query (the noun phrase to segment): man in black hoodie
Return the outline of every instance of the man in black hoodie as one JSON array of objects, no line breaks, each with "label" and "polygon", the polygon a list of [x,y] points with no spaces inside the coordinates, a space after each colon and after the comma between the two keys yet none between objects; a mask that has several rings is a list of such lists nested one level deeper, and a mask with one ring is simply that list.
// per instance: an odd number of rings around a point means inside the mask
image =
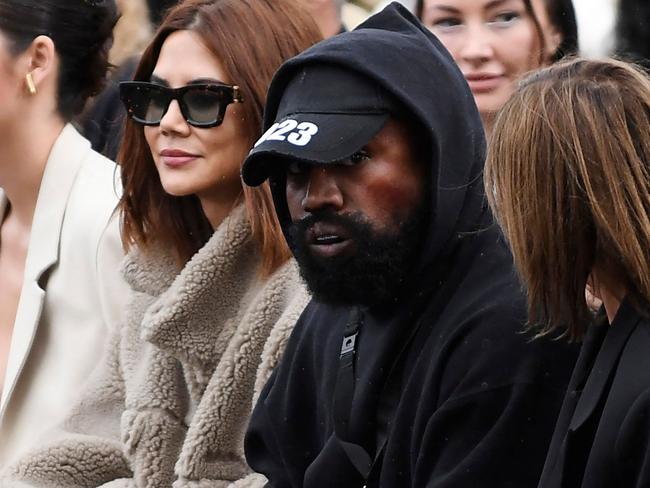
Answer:
[{"label": "man in black hoodie", "polygon": [[536,485],[575,357],[574,348],[523,333],[525,321],[524,303],[508,252],[486,206],[481,175],[485,145],[480,119],[466,83],[443,46],[403,7],[393,4],[354,30],[323,42],[283,64],[271,84],[265,115],[265,132],[245,162],[242,175],[246,184],[257,185],[269,178],[280,223],[314,297],[296,325],[283,359],[259,397],[246,438],[246,454],[251,467],[268,478],[268,487],[531,487]]}]

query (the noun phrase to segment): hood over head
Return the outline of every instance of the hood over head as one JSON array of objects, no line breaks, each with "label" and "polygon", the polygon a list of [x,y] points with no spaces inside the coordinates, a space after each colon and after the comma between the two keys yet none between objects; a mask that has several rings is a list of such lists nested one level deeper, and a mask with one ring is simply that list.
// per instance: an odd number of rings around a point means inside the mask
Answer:
[{"label": "hood over head", "polygon": [[[429,164],[429,222],[416,275],[424,271],[453,251],[455,239],[485,226],[490,220],[486,210],[482,179],[485,150],[484,132],[471,92],[462,74],[440,41],[406,9],[397,3],[393,3],[350,32],[343,33],[319,43],[283,64],[275,75],[269,89],[264,117],[265,134],[251,151],[242,168],[242,176],[246,184],[257,185],[269,177],[279,220],[285,232],[291,220],[286,201],[286,173],[278,171],[289,158],[320,164],[328,164],[348,157],[365,145],[382,127],[390,114],[398,113],[420,127],[428,153],[421,159]],[[282,134],[278,124],[294,119]]]},{"label": "hood over head", "polygon": [[[424,140],[416,141],[417,163],[428,164],[427,209],[414,258],[393,290],[400,296],[384,297],[379,306],[328,303],[315,297],[296,325],[275,377],[267,386],[251,423],[258,433],[248,437],[247,455],[256,443],[267,449],[272,444],[260,440],[262,428],[281,444],[295,442],[297,429],[308,438],[310,456],[299,455],[290,471],[292,479],[304,479],[306,486],[326,486],[321,480],[330,466],[337,466],[338,486],[348,485],[352,476],[346,469],[353,470],[360,487],[364,483],[344,453],[354,444],[371,464],[377,445],[380,418],[388,415],[389,439],[395,434],[395,454],[428,438],[434,424],[446,424],[449,401],[465,412],[466,400],[484,392],[486,365],[508,376],[513,370],[494,366],[494,357],[506,358],[504,364],[538,362],[522,345],[527,339],[518,333],[525,322],[524,301],[507,248],[487,208],[482,179],[485,145],[482,125],[472,95],[463,76],[441,43],[407,10],[394,3],[352,31],[323,41],[283,64],[270,85],[264,127],[293,118],[298,123],[311,122],[325,133],[323,144],[312,126],[295,127],[277,136],[296,134],[294,141],[261,140],[244,163],[243,177],[246,182],[260,182],[268,174],[279,220],[287,234],[291,224],[286,195],[286,172],[277,170],[293,158],[303,158],[310,164],[328,164],[379,131],[385,117],[397,110],[397,122],[403,122]],[[293,95],[313,89],[310,75],[327,77],[333,67],[351,73],[339,86],[334,79],[327,80],[330,85],[312,90],[316,101],[298,101]],[[404,478],[400,475],[385,481],[370,475],[371,483],[394,486],[425,486],[424,478]],[[391,410],[414,404],[425,406],[414,417],[406,414],[401,425],[394,424]],[[356,90],[365,85],[364,106],[353,106],[344,89],[354,85]],[[391,465],[402,474],[404,467],[388,450],[378,464],[380,470]],[[267,469],[269,457],[249,456],[252,467]],[[268,420],[299,415],[309,411],[298,423]],[[312,417],[312,405],[324,401],[323,416]],[[492,392],[513,380],[488,380]],[[343,431],[330,420],[348,414]],[[340,358],[349,345],[354,350],[349,363]],[[366,126],[368,133],[352,134],[356,122]],[[303,395],[313,384],[319,384],[318,393]],[[325,120],[340,118],[343,130]],[[301,137],[305,128],[311,139],[303,146]],[[445,432],[429,440],[438,447]],[[448,470],[442,468],[440,480],[448,476]],[[341,137],[343,149],[332,141]],[[453,372],[458,380],[446,381]],[[352,339],[350,330],[360,332]]]}]

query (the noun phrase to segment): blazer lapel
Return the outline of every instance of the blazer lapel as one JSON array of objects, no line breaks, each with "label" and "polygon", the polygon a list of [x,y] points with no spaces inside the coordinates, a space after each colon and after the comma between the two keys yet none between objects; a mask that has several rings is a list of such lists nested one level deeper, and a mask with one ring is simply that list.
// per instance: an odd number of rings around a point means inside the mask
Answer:
[{"label": "blazer lapel", "polygon": [[32,224],[30,239],[25,267],[24,281],[16,317],[2,395],[0,399],[0,420],[3,417],[12,394],[16,387],[21,372],[28,357],[42,314],[47,286],[47,277],[58,261],[61,231],[68,199],[76,176],[85,156],[90,149],[90,144],[69,123],[64,128],[51,150],[42,179]]},{"label": "blazer lapel", "polygon": [[596,409],[607,389],[611,378],[615,372],[620,356],[631,333],[634,329],[638,320],[629,320],[634,311],[626,299],[621,305],[616,317],[607,333],[579,400],[569,427],[570,431],[575,431],[589,419]]}]

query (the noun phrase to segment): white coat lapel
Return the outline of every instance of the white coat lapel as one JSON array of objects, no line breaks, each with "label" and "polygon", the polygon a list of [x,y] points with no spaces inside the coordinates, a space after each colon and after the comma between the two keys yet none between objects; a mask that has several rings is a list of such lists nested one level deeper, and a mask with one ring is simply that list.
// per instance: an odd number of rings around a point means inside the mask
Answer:
[{"label": "white coat lapel", "polygon": [[47,288],[47,277],[59,260],[59,242],[68,199],[78,171],[90,148],[90,144],[68,123],[57,139],[50,153],[40,187],[31,232],[26,263],[24,281],[16,317],[2,395],[0,402],[0,419],[2,418],[29,353],[41,316]]}]

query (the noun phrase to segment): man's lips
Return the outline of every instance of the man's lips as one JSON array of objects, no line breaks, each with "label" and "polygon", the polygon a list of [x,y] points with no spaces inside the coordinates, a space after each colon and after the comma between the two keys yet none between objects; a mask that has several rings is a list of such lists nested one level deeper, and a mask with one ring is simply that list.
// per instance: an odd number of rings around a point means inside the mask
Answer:
[{"label": "man's lips", "polygon": [[306,236],[306,241],[311,252],[321,257],[332,257],[337,256],[349,251],[352,247],[353,242],[346,229],[339,225],[318,222],[307,229]]},{"label": "man's lips", "polygon": [[164,164],[168,166],[175,167],[182,166],[198,158],[200,156],[178,149],[165,149],[160,151],[160,155]]}]

